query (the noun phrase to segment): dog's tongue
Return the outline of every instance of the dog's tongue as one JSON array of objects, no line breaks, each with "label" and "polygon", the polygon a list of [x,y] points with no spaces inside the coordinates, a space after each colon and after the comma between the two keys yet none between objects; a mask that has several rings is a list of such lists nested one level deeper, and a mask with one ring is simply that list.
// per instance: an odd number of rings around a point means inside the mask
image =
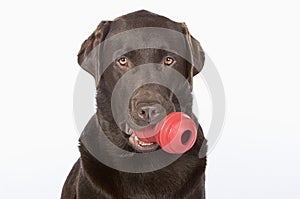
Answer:
[{"label": "dog's tongue", "polygon": [[155,126],[149,126],[142,129],[138,130],[133,130],[133,132],[139,139],[140,140],[144,142],[153,142],[157,141],[155,139]]}]

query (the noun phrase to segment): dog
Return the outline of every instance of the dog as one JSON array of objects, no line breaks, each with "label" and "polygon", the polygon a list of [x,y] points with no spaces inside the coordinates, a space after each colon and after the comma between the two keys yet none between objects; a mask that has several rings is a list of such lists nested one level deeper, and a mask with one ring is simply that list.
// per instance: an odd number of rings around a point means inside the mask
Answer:
[{"label": "dog", "polygon": [[[192,111],[192,93],[193,77],[200,72],[204,64],[205,56],[199,42],[191,36],[185,24],[175,22],[165,17],[144,10],[140,10],[117,18],[112,21],[102,21],[95,30],[82,45],[78,55],[78,64],[95,78],[97,92],[96,97],[97,109],[95,114],[88,123],[81,135],[79,142],[80,157],[73,167],[68,176],[62,190],[61,199],[86,199],[123,198],[156,199],[160,198],[173,199],[194,198],[205,199],[205,179],[206,157],[199,157],[199,151],[206,143],[201,127]],[[183,112],[193,119],[197,127],[197,134],[196,141],[190,149],[181,154],[171,154],[163,151],[157,143],[141,141],[134,133],[135,128],[154,125],[160,121],[165,116],[173,112]]]}]

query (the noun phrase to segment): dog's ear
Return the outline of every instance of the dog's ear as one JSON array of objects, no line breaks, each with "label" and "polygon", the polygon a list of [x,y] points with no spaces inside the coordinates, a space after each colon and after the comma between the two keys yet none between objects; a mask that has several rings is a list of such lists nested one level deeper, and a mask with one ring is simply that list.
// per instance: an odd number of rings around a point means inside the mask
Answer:
[{"label": "dog's ear", "polygon": [[190,34],[188,29],[185,23],[180,24],[182,25],[183,30],[186,37],[187,47],[188,51],[188,55],[190,59],[192,67],[189,68],[189,73],[191,77],[188,77],[192,79],[192,77],[196,75],[202,70],[204,63],[205,59],[205,55],[203,50],[199,42]]},{"label": "dog's ear", "polygon": [[106,36],[109,31],[111,22],[109,21],[102,21],[97,27],[95,31],[84,41],[78,54],[78,63],[83,69],[89,73],[95,78],[96,84],[99,82],[100,74],[100,65],[99,54],[101,49],[98,48],[100,48],[99,44],[103,41],[104,41]]}]

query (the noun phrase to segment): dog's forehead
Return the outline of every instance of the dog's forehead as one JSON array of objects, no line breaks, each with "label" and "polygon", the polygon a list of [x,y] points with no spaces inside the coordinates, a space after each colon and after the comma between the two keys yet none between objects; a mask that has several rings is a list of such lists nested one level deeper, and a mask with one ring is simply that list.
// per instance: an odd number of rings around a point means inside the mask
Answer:
[{"label": "dog's forehead", "polygon": [[[159,49],[179,55],[189,61],[186,36],[182,24],[173,21],[165,17],[146,11],[142,10],[119,17],[110,23],[109,29],[104,41],[98,46],[102,49],[101,52],[100,59],[104,66],[110,65],[114,60],[128,52],[144,49]],[[147,55],[154,56],[155,51],[149,51]]]},{"label": "dog's forehead", "polygon": [[181,55],[185,56],[186,52],[186,42],[185,35],[183,29],[182,24],[173,21],[165,17],[143,10],[139,11],[122,16],[112,21],[108,32],[106,36],[106,40],[103,44],[105,51],[104,53],[105,57],[111,59],[111,57],[115,58],[130,51],[135,50],[148,48],[161,49]]},{"label": "dog's forehead", "polygon": [[113,21],[112,22],[110,30],[108,35],[112,35],[117,34],[121,32],[133,29],[141,28],[146,27],[157,27],[170,29],[175,30],[180,32],[184,32],[183,31],[181,24],[171,20],[163,16],[155,14],[145,10],[142,10],[135,12],[119,17]]},{"label": "dog's forehead", "polygon": [[[106,39],[103,43],[102,60],[105,64],[111,63],[112,61],[128,52],[143,49],[158,49],[177,54],[188,60],[187,53],[187,47],[185,35],[179,32],[170,29],[154,27],[145,27],[141,28],[133,29],[124,31]],[[150,51],[154,53],[156,51]]]}]

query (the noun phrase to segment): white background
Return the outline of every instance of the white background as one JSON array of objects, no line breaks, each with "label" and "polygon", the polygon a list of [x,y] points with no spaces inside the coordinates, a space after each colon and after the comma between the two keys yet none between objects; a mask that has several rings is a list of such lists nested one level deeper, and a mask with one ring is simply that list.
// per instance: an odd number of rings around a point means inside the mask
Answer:
[{"label": "white background", "polygon": [[[0,108],[0,130],[1,136],[0,153],[0,198],[52,199],[59,197],[63,183],[71,167],[79,155],[77,147],[79,135],[74,126],[72,111],[73,91],[79,68],[76,62],[76,56],[81,44],[91,33],[101,20],[107,19],[111,20],[123,14],[141,9],[146,9],[163,15],[180,22],[186,22],[193,36],[197,38],[216,65],[224,84],[227,103],[226,121],[222,136],[215,148],[208,158],[206,187],[208,199],[250,199],[257,198],[296,199],[300,198],[299,180],[300,174],[300,128],[298,124],[300,119],[299,69],[300,65],[299,57],[300,35],[299,21],[300,17],[299,6],[296,0],[276,1],[240,1],[236,0],[220,1],[142,1],[138,0],[118,1],[114,0],[104,1],[48,1],[18,1],[0,2],[0,25],[1,29],[0,46],[1,63],[0,80],[1,99]],[[197,77],[198,91],[197,101],[201,104],[200,119],[205,131],[208,127],[209,101],[200,77]],[[203,89],[203,98],[200,96]]]}]

